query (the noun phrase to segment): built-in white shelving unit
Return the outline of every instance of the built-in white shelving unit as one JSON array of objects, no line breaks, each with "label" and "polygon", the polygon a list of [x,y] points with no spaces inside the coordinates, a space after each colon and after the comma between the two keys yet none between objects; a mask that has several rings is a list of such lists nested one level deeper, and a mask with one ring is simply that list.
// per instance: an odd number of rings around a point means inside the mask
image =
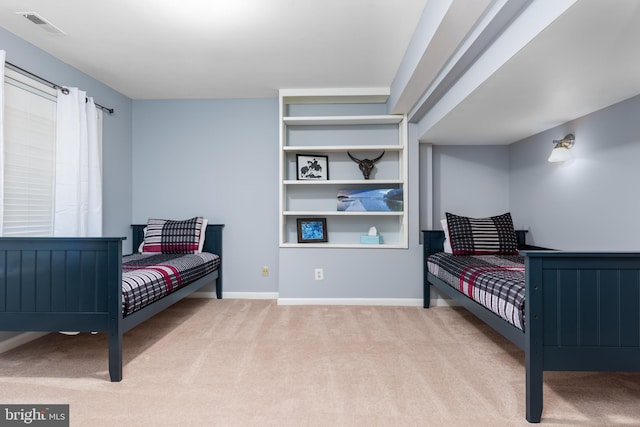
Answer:
[{"label": "built-in white shelving unit", "polygon": [[[312,89],[294,90],[280,90],[280,247],[378,248],[407,248],[408,243],[407,222],[407,124],[405,115],[377,114],[388,97],[388,89]],[[338,211],[338,191],[343,190],[364,190],[386,189],[401,190],[403,195],[403,209],[399,211]],[[328,180],[297,180],[297,155],[327,156]],[[297,218],[326,218],[328,238],[327,243],[298,243]],[[376,163],[370,179],[365,180],[356,163],[349,157],[348,153],[359,159],[372,159],[383,153],[383,157]],[[383,244],[360,244],[360,238],[372,225],[376,227],[384,240]]]}]

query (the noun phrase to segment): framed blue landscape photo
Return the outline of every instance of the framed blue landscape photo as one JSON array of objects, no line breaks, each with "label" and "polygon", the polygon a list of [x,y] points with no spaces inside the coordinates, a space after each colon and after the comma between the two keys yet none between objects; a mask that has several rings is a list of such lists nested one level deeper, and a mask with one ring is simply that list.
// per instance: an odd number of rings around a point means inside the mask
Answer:
[{"label": "framed blue landscape photo", "polygon": [[297,225],[298,243],[313,243],[326,242],[328,241],[327,232],[326,218],[297,218]]},{"label": "framed blue landscape photo", "polygon": [[369,189],[347,190],[339,190],[337,197],[337,211],[362,211],[403,212],[403,192],[402,188],[388,188],[386,189]]}]

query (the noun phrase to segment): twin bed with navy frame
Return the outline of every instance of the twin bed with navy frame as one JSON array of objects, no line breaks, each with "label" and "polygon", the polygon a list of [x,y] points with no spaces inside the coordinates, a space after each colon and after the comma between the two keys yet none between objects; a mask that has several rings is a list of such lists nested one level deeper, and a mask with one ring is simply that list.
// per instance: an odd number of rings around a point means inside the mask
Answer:
[{"label": "twin bed with navy frame", "polygon": [[[21,237],[0,237],[0,331],[55,331],[108,332],[109,374],[112,382],[122,381],[123,357],[123,334],[173,304],[205,286],[215,282],[217,299],[222,298],[222,225],[210,224],[206,227],[203,251],[219,256],[217,267],[203,276],[188,283],[182,283],[166,295],[126,315],[123,309],[123,270],[122,237],[79,238]],[[133,225],[133,249],[138,248],[145,236],[144,225]]]},{"label": "twin bed with navy frame", "polygon": [[[640,252],[581,252],[533,250],[525,244],[526,232],[516,231],[517,244],[524,259],[524,320],[522,328],[517,327],[429,271],[427,261],[431,255],[443,252],[444,232],[440,230],[423,230],[424,308],[430,306],[430,286],[435,286],[439,291],[467,309],[525,352],[526,378],[526,419],[530,422],[540,422],[543,408],[543,371],[640,371]],[[183,298],[215,281],[217,299],[222,297],[222,264],[201,278],[177,288],[167,295],[129,314],[123,313],[123,273],[122,238],[22,238],[0,238],[0,331],[57,331],[108,332],[109,373],[111,381],[120,381],[122,377],[123,334]],[[208,224],[203,251],[222,257],[222,225]],[[133,248],[137,248],[145,238],[144,225],[133,225]]]},{"label": "twin bed with navy frame", "polygon": [[446,234],[440,230],[427,230],[423,233],[424,307],[430,306],[430,286],[434,286],[440,292],[468,310],[525,352],[526,382],[526,419],[530,422],[540,422],[543,408],[543,371],[640,371],[640,253],[584,252],[537,250],[525,244],[526,231],[516,231],[520,253],[524,258],[524,324],[522,329],[518,328],[429,271],[428,260],[431,255],[442,253]]}]

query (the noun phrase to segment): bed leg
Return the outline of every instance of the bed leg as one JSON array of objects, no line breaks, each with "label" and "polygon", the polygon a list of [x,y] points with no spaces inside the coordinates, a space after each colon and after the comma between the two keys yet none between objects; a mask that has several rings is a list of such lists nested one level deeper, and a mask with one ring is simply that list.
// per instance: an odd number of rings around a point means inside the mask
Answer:
[{"label": "bed leg", "polygon": [[526,257],[525,264],[525,274],[526,282],[525,297],[526,303],[525,307],[526,331],[525,357],[526,375],[526,418],[529,423],[540,423],[543,407],[543,380],[544,362],[543,301],[543,287],[539,285],[542,281],[542,265],[540,260],[532,260]]},{"label": "bed leg", "polygon": [[429,240],[426,234],[428,232],[423,232],[423,260],[422,258],[423,266],[423,308],[429,308],[430,304],[430,284],[428,280],[428,269],[426,260],[430,253],[430,245],[428,244]]},{"label": "bed leg", "polygon": [[221,277],[218,277],[216,281],[216,295],[217,299],[222,299],[222,282]]},{"label": "bed leg", "polygon": [[425,279],[423,283],[423,308],[429,308],[430,306],[430,286],[429,282]]},{"label": "bed leg", "polygon": [[122,379],[123,354],[122,343],[122,334],[111,331],[109,333],[109,370],[110,378],[112,382],[120,382]]},{"label": "bed leg", "polygon": [[539,360],[533,360],[528,353],[526,356],[526,418],[529,423],[539,423],[541,420],[541,416],[543,408],[543,377],[542,362]]}]

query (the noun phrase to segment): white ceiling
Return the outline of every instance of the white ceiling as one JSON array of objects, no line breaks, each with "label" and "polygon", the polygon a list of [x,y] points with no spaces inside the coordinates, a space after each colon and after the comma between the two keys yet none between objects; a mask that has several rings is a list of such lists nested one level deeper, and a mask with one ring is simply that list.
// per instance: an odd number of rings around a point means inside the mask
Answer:
[{"label": "white ceiling", "polygon": [[[135,99],[202,98],[248,98],[277,96],[278,88],[335,87],[389,87],[424,8],[427,0],[54,0],[1,0],[0,5],[0,26],[129,97]],[[24,11],[37,13],[67,34],[53,36],[16,13]],[[6,59],[11,62],[9,51]]]},{"label": "white ceiling", "polygon": [[509,144],[567,122],[634,96],[640,94],[640,0],[578,0],[480,85],[473,90],[441,119],[420,136],[421,140],[436,144],[485,145]]},{"label": "white ceiling", "polygon": [[[0,5],[0,26],[132,99],[245,98],[275,97],[279,88],[390,87],[425,6],[439,5],[433,0],[58,0],[1,0]],[[424,130],[419,139],[436,144],[509,144],[640,93],[640,0],[579,0],[468,94]],[[461,39],[465,32],[455,26],[474,26],[463,17],[470,0],[452,0],[451,14],[455,9],[458,17],[447,15],[449,28],[441,24],[421,60],[434,70],[427,79],[433,79],[437,70],[445,66],[455,43],[448,32],[454,27]],[[51,35],[15,12],[35,12],[64,31],[67,35]],[[422,78],[418,85],[406,86],[415,100],[433,83]],[[559,0],[535,0],[530,4],[544,8]]]}]

